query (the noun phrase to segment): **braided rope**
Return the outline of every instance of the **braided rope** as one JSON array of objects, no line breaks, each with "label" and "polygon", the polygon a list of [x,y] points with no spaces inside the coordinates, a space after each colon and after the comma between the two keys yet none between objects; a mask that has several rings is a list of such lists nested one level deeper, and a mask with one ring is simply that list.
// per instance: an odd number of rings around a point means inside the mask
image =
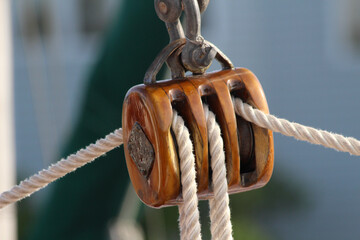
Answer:
[{"label": "braided rope", "polygon": [[112,133],[90,145],[84,149],[82,149],[66,158],[50,166],[48,169],[40,171],[38,173],[23,181],[20,184],[13,187],[8,191],[4,192],[0,195],[0,209],[1,209],[10,204],[21,200],[29,196],[35,192],[45,187],[50,183],[83,166],[115,148],[119,146],[123,143],[122,129],[117,129]]},{"label": "braided rope", "polygon": [[232,240],[232,226],[230,216],[229,200],[227,179],[226,176],[226,167],[225,160],[224,145],[223,140],[221,136],[221,129],[216,121],[215,114],[211,111],[210,111],[208,106],[205,103],[203,107],[206,119],[210,150],[211,159],[212,177],[212,181],[214,194],[214,198],[209,200],[210,212],[211,228],[212,240]]},{"label": "braided rope", "polygon": [[360,156],[360,141],[354,138],[350,137],[345,137],[341,135],[332,133],[327,131],[315,129],[315,128],[304,126],[297,123],[292,123],[287,120],[278,118],[272,115],[263,113],[261,110],[255,109],[251,106],[245,103],[239,98],[233,98],[233,103],[236,113],[241,116],[248,121],[253,123],[261,127],[269,129],[287,136],[291,136],[299,140],[306,141],[310,143],[320,145],[340,151],[347,152],[351,154]]},{"label": "braided rope", "polygon": [[176,111],[173,111],[173,115],[172,128],[175,134],[176,139],[178,144],[178,149],[180,161],[181,182],[182,186],[182,191],[183,203],[179,207],[180,220],[179,221],[180,227],[180,231],[181,239],[188,240],[201,240],[201,228],[199,218],[198,202],[197,191],[196,176],[195,165],[195,158],[193,152],[193,146],[191,141],[189,132],[184,123],[184,121],[181,116],[178,115]]}]

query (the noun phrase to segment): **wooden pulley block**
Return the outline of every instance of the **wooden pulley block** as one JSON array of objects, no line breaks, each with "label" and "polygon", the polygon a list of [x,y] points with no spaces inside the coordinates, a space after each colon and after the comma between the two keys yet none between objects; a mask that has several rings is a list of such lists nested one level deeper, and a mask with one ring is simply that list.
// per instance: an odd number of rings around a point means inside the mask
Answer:
[{"label": "wooden pulley block", "polygon": [[199,199],[208,199],[212,196],[210,160],[208,145],[208,140],[205,117],[203,109],[203,103],[208,104],[211,111],[215,113],[217,121],[220,125],[224,142],[229,193],[238,193],[262,187],[268,182],[272,174],[274,154],[273,145],[273,136],[271,131],[261,128],[246,121],[235,114],[232,101],[232,96],[239,97],[245,102],[267,113],[268,108],[265,96],[261,86],[255,75],[247,69],[239,68],[188,77],[176,80],[161,81],[150,85],[138,85],[129,90],[125,99],[123,107],[123,136],[126,161],[132,183],[140,199],[146,204],[153,207],[160,207],[179,204],[182,200],[179,162],[176,139],[171,129],[172,118],[174,109],[184,118],[185,124],[189,130],[194,148],[196,163],[198,194]]}]

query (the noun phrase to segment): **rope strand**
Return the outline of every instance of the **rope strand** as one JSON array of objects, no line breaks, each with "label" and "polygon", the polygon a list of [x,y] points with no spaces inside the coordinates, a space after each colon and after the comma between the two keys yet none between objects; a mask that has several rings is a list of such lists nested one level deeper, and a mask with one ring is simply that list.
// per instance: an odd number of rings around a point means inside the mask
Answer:
[{"label": "rope strand", "polygon": [[38,172],[38,173],[23,181],[20,184],[13,187],[8,191],[4,192],[0,195],[0,209],[25,198],[45,187],[50,183],[83,166],[119,146],[123,143],[122,129],[117,129],[112,133],[90,145],[84,149],[82,149],[66,158],[52,165],[47,169]]},{"label": "rope strand", "polygon": [[214,194],[214,198],[209,200],[212,240],[232,240],[232,226],[230,216],[229,199],[228,190],[228,186],[226,174],[226,169],[224,148],[224,144],[221,135],[221,131],[220,127],[216,121],[215,114],[211,111],[209,109],[208,105],[204,104],[204,111],[207,124],[207,129],[209,142],[211,161],[211,167],[213,172],[212,177],[212,181]]},{"label": "rope strand", "polygon": [[275,132],[278,132],[284,135],[293,137],[299,140],[306,141],[310,143],[320,145],[340,151],[347,152],[353,155],[360,156],[360,141],[354,138],[350,137],[345,137],[341,135],[322,130],[320,130],[310,127],[301,125],[297,123],[290,122],[285,119],[278,118],[270,114],[266,114],[259,110],[254,108],[248,104],[244,103],[241,99],[237,98],[233,98],[233,103],[236,113],[241,116],[248,121],[253,123],[261,127],[266,128]]},{"label": "rope strand", "polygon": [[180,221],[179,219],[180,229],[180,235],[182,240],[201,240],[201,229],[199,217],[198,203],[197,190],[196,178],[195,163],[195,158],[193,152],[193,146],[191,141],[189,132],[184,123],[184,121],[181,116],[180,117],[174,109],[173,114],[172,128],[175,134],[176,140],[178,144],[179,149],[178,149],[180,161],[181,182],[182,186],[182,191],[183,203],[179,207]]}]

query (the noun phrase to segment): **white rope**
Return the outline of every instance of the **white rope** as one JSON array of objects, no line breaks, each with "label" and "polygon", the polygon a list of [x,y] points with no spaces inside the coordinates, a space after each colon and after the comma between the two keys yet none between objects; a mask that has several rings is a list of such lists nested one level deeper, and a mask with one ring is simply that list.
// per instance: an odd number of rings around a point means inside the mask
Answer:
[{"label": "white rope", "polygon": [[1,209],[10,204],[21,200],[29,196],[35,192],[45,187],[50,183],[83,166],[115,148],[119,146],[123,143],[122,129],[117,129],[112,133],[108,135],[104,138],[99,140],[94,144],[90,145],[84,149],[82,149],[66,158],[61,160],[55,164],[51,165],[48,169],[41,171],[27,179],[19,183],[21,184],[12,187],[9,191],[3,192],[0,196],[0,209]]},{"label": "white rope", "polygon": [[226,169],[224,147],[223,140],[221,136],[221,129],[216,121],[215,114],[211,111],[210,111],[208,106],[204,103],[204,111],[206,119],[208,136],[209,141],[211,161],[212,175],[212,182],[213,186],[214,198],[209,200],[210,211],[211,229],[212,240],[232,240],[232,226],[230,216],[229,200],[227,179],[226,176]]},{"label": "white rope", "polygon": [[[41,171],[7,191],[0,194],[0,209],[1,209],[24,198],[45,187],[50,183],[83,166],[115,148],[123,143],[122,133],[122,129],[117,129],[112,133],[74,154]],[[318,144],[341,151],[360,156],[360,142],[354,138],[340,135],[290,122],[284,119],[279,119],[272,115],[263,113],[238,99],[233,98],[235,112],[245,119],[261,127],[293,137],[297,139],[307,141],[314,144]],[[180,229],[188,238],[181,239],[201,239],[201,229],[199,221],[199,213],[197,207],[197,202],[194,160],[191,143],[188,130],[184,127],[184,123],[180,116],[175,116],[173,120],[173,128],[176,135],[179,147],[180,163],[182,174],[182,178],[184,205],[179,207],[180,213]],[[216,214],[211,217],[216,219]],[[186,219],[182,218],[185,214]],[[187,159],[185,162],[181,159]]]},{"label": "white rope", "polygon": [[180,161],[181,182],[182,186],[182,191],[183,203],[179,207],[180,221],[179,219],[180,231],[180,235],[182,240],[201,240],[201,228],[199,218],[198,202],[197,191],[196,176],[195,165],[195,158],[193,152],[193,146],[191,141],[189,132],[184,123],[184,121],[181,116],[180,117],[174,109],[173,113],[172,128],[175,134],[176,140],[178,145],[178,149]]},{"label": "white rope", "polygon": [[347,152],[351,154],[360,156],[360,141],[354,138],[350,137],[345,137],[341,135],[332,133],[327,131],[315,129],[315,128],[304,126],[297,123],[290,122],[287,120],[278,118],[270,114],[263,113],[261,110],[255,109],[251,106],[245,103],[239,98],[233,98],[233,102],[236,113],[241,116],[248,121],[253,123],[261,127],[269,129],[287,136],[291,136],[299,140],[307,141],[307,142],[320,145],[340,151]]}]

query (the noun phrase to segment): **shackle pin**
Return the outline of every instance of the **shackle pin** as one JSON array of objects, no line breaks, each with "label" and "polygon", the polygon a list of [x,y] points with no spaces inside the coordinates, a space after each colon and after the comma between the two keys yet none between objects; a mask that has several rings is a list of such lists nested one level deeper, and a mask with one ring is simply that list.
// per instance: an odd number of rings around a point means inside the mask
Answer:
[{"label": "shackle pin", "polygon": [[[212,44],[204,39],[201,35],[201,13],[205,11],[209,3],[209,0],[155,0],[154,2],[157,15],[161,20],[165,22],[170,38],[170,43],[166,48],[168,49],[160,53],[152,65],[161,65],[154,68],[150,67],[144,79],[144,84],[150,84],[156,82],[155,77],[157,73],[157,68],[161,68],[164,57],[172,73],[172,78],[175,79],[185,77],[185,72],[190,71],[194,74],[203,74],[210,66],[214,58],[220,61],[224,69],[234,68],[231,61],[220,51]],[[186,30],[185,34],[179,18],[184,10],[186,17]],[[185,41],[178,41],[181,39],[185,39]],[[161,56],[165,54],[169,55]]]}]

